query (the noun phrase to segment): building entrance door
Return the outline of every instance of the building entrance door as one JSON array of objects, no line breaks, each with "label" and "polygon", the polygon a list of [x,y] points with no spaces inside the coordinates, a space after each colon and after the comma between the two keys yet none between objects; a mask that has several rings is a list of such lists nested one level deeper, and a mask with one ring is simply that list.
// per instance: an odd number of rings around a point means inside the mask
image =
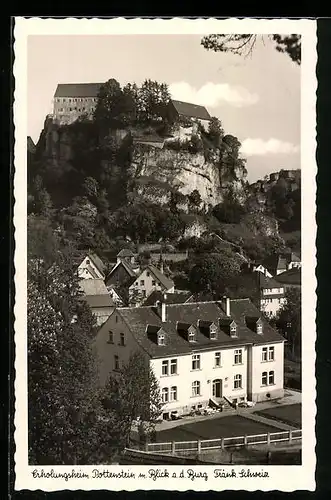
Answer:
[{"label": "building entrance door", "polygon": [[214,379],[212,385],[212,394],[213,398],[218,399],[222,398],[222,380],[220,379]]}]

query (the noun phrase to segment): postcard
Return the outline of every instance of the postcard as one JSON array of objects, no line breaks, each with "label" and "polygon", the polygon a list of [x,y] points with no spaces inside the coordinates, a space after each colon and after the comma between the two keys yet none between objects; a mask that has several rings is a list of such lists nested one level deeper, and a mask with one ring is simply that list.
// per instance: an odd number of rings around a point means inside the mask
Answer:
[{"label": "postcard", "polygon": [[15,339],[15,490],[197,490],[295,491],[315,489],[315,277],[316,75],[316,21],[304,19],[133,19],[27,18],[14,19],[14,115]]}]

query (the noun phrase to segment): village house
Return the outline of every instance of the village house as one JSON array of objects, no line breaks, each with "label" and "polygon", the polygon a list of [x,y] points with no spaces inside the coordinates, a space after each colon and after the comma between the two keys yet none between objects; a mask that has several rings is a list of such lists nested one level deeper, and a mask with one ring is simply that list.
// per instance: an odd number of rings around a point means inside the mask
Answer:
[{"label": "village house", "polygon": [[106,286],[115,288],[118,287],[129,287],[137,275],[136,269],[133,266],[130,261],[131,257],[130,256],[126,257],[119,257],[119,254],[117,257],[117,262],[111,270],[106,278]]},{"label": "village house", "polygon": [[276,278],[275,278],[280,285],[283,286],[285,291],[289,289],[290,288],[301,288],[301,268],[297,267],[293,267],[293,268],[287,271],[277,275]]},{"label": "village house", "polygon": [[276,254],[265,260],[263,264],[264,268],[268,270],[268,271],[272,276],[276,276],[280,274],[293,268],[301,268],[301,259],[293,252],[288,252],[286,253]]},{"label": "village house", "polygon": [[96,319],[96,325],[101,326],[109,317],[115,309],[115,305],[109,293],[105,294],[101,294],[83,295],[81,299],[87,303]]},{"label": "village house", "polygon": [[96,319],[96,325],[101,326],[108,318],[113,311],[116,305],[113,300],[105,284],[103,279],[82,279],[79,283],[80,290],[82,291],[82,295],[81,300],[84,300],[89,306],[92,312]]},{"label": "village house", "polygon": [[200,105],[185,102],[172,99],[169,103],[168,112],[170,120],[175,123],[181,120],[186,120],[184,119],[193,120],[200,123],[207,131],[209,123],[211,119],[210,115],[205,107]]},{"label": "village house", "polygon": [[260,310],[270,317],[276,316],[279,311],[283,305],[286,301],[285,296],[285,289],[279,282],[272,278],[270,278],[259,272],[256,272],[257,276],[258,284],[260,292]]},{"label": "village house", "polygon": [[137,304],[142,302],[146,298],[154,291],[159,291],[167,293],[173,293],[175,288],[173,280],[167,277],[163,272],[163,265],[161,265],[161,270],[152,264],[148,264],[142,271],[136,275],[136,278],[129,287],[129,298],[131,298],[131,301]]},{"label": "village house", "polygon": [[231,299],[227,298],[220,302],[202,302],[178,304],[168,304],[163,301],[156,306],[115,309],[104,325],[100,328],[95,341],[100,360],[100,383],[105,384],[110,374],[114,374],[126,363],[133,352],[140,351],[149,361],[159,383],[163,401],[163,418],[167,419],[173,414],[187,414],[192,410],[201,409],[225,399],[229,403],[233,404],[248,400],[257,402],[283,397],[284,364],[284,338],[273,329],[249,299]]},{"label": "village house", "polygon": [[89,252],[80,263],[78,266],[78,277],[81,279],[100,279],[104,280],[105,276],[106,266],[100,258],[94,253]]}]

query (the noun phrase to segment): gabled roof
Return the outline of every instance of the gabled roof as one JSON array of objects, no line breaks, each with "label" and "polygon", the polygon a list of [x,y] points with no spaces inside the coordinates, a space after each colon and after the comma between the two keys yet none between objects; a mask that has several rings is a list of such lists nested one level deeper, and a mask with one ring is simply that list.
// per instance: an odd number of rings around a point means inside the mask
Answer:
[{"label": "gabled roof", "polygon": [[289,270],[279,274],[274,278],[282,285],[301,285],[301,269],[295,268],[293,268]]},{"label": "gabled roof", "polygon": [[109,278],[114,272],[118,267],[123,266],[126,271],[133,280],[133,278],[135,279],[137,278],[137,274],[132,267],[127,261],[123,260],[122,260],[115,264],[115,265],[108,274],[106,282]]},{"label": "gabled roof", "polygon": [[103,279],[84,279],[80,280],[79,285],[82,291],[85,295],[101,295],[105,294],[109,295],[109,293]]},{"label": "gabled roof", "polygon": [[117,257],[133,257],[136,255],[129,249],[125,249],[125,248],[121,250],[117,255]]},{"label": "gabled roof", "polygon": [[300,258],[293,252],[288,252],[284,253],[276,254],[265,260],[264,264],[267,269],[270,269],[270,271],[274,271],[283,269],[287,269],[288,264],[291,262],[301,262]]},{"label": "gabled roof", "polygon": [[105,83],[65,83],[63,84],[58,84],[55,92],[54,97],[97,97],[101,87]]},{"label": "gabled roof", "polygon": [[[220,330],[217,339],[210,339],[197,328],[196,333],[196,342],[191,344],[177,332],[177,323],[198,326],[198,320],[212,321],[217,325],[221,316],[226,318],[225,312],[219,302],[205,302],[167,305],[166,310],[167,321],[163,324],[155,307],[121,308],[116,310],[123,318],[136,340],[151,357],[161,357],[165,355],[169,355],[189,353],[198,349],[210,349],[251,344],[265,344],[273,342],[281,342],[285,339],[263,319],[263,335],[259,335],[246,325],[246,316],[259,316],[260,312],[249,299],[231,300],[231,316],[237,324],[237,338],[231,338],[225,331]],[[146,328],[148,324],[162,326],[167,336],[167,345],[161,348],[146,335]]]},{"label": "gabled roof", "polygon": [[82,300],[86,301],[88,305],[92,308],[100,308],[104,307],[107,308],[111,307],[115,307],[115,305],[112,299],[109,294],[102,294],[100,295],[90,295],[82,296]]},{"label": "gabled roof", "polygon": [[163,273],[152,264],[149,264],[146,269],[150,270],[150,271],[159,282],[163,285],[166,290],[170,289],[174,287],[174,283],[173,280],[164,275]]},{"label": "gabled roof", "polygon": [[163,301],[167,304],[179,304],[187,302],[192,296],[191,292],[182,292],[178,293],[178,292],[171,293],[167,292],[164,299],[164,292],[158,291],[153,291],[147,298],[143,304],[145,306],[150,306],[155,305],[157,301]]},{"label": "gabled roof", "polygon": [[280,285],[279,284],[274,278],[270,278],[266,276],[262,273],[258,271],[256,271],[258,283],[260,288],[266,289],[279,288]]},{"label": "gabled roof", "polygon": [[92,260],[94,264],[98,269],[100,271],[101,271],[103,274],[106,269],[106,266],[99,256],[95,253],[93,252],[89,252],[88,255],[91,261]]},{"label": "gabled roof", "polygon": [[211,118],[208,112],[204,106],[199,105],[185,102],[171,99],[172,103],[179,115],[185,116],[187,117],[200,119],[205,120],[210,120]]}]

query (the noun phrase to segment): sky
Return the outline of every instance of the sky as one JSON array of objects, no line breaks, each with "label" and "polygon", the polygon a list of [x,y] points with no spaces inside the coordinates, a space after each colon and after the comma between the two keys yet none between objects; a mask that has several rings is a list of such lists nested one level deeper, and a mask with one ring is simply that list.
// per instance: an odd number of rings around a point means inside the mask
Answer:
[{"label": "sky", "polygon": [[202,36],[192,35],[29,35],[28,43],[28,134],[37,143],[47,114],[52,112],[52,99],[58,83],[102,82],[114,77],[122,86],[129,82],[140,84],[146,79],[167,83],[173,98],[206,106],[211,116],[219,117],[226,133],[236,136],[242,144],[241,153],[247,160],[248,180],[252,182],[280,169],[300,169],[300,67],[287,56],[276,51],[273,43],[265,36],[259,39],[250,57],[208,51],[200,45]]}]

